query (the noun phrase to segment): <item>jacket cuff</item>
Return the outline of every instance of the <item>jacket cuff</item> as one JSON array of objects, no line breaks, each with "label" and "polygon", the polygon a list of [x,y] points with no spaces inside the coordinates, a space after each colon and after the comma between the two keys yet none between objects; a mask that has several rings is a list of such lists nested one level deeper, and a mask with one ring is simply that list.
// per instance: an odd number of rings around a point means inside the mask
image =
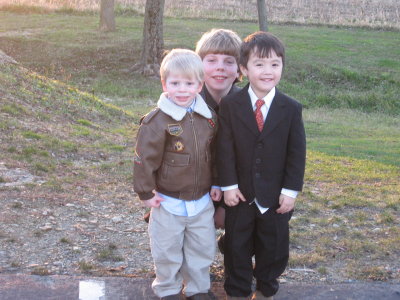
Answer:
[{"label": "jacket cuff", "polygon": [[148,200],[154,197],[154,193],[152,192],[149,192],[145,193],[138,193],[139,199],[143,201]]}]

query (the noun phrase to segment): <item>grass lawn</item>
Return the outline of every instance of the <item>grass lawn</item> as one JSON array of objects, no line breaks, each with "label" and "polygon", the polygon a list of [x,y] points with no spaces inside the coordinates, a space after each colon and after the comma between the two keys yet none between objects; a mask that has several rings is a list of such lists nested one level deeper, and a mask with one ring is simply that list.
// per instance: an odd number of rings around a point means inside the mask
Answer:
[{"label": "grass lawn", "polygon": [[[400,49],[398,45],[400,32],[340,27],[271,25],[269,29],[283,40],[287,48],[287,65],[279,88],[303,103],[308,148],[305,187],[298,201],[297,210],[292,221],[292,256],[289,267],[305,267],[317,270],[322,275],[339,276],[364,280],[400,280],[399,254],[400,183]],[[29,74],[22,82],[19,73],[13,75],[4,68],[0,73],[0,83],[9,101],[0,104],[0,112],[8,117],[0,122],[0,132],[12,145],[3,145],[0,160],[20,160],[45,177],[59,189],[77,179],[67,174],[68,180],[57,180],[56,172],[64,169],[63,165],[71,168],[72,153],[85,159],[85,151],[92,151],[96,159],[104,153],[113,157],[124,156],[128,162],[133,151],[126,144],[137,128],[137,119],[153,107],[162,89],[158,78],[145,78],[130,71],[139,56],[143,20],[142,16],[118,16],[116,33],[101,33],[97,31],[98,17],[90,14],[70,15],[57,13],[43,14],[18,14],[0,11],[0,49],[28,68],[50,78],[58,79],[58,84]],[[256,23],[210,20],[166,18],[164,32],[166,48],[180,47],[193,48],[202,33],[212,28],[229,28],[237,31],[242,38],[257,30]],[[56,125],[53,131],[26,127],[19,119],[25,116],[39,120],[51,128],[52,119],[46,113],[46,104],[51,108],[53,98],[62,99],[61,105],[55,111],[57,120],[63,120],[65,112],[68,126]],[[127,162],[119,172],[116,164],[101,167],[128,185],[132,177]],[[85,117],[91,105],[95,105],[101,112]],[[52,152],[63,156],[62,164],[52,157]],[[129,113],[112,109],[101,101],[121,108]],[[112,119],[123,117],[129,125],[120,120],[113,126]],[[37,105],[37,110],[23,105],[28,102]]]}]

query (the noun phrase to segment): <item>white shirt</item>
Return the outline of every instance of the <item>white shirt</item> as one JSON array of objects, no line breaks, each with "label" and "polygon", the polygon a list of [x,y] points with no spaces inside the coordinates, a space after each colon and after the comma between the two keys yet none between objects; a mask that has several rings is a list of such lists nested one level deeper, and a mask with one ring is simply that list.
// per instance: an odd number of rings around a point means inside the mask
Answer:
[{"label": "white shirt", "polygon": [[[264,121],[266,120],[270,107],[275,96],[276,91],[275,86],[266,96],[262,98],[265,102],[265,104],[261,107],[261,111],[263,116]],[[253,109],[254,112],[256,108],[256,102],[259,98],[256,95],[252,89],[250,84],[248,91],[252,105]],[[291,190],[283,188],[282,187],[281,193],[290,197],[295,198],[297,197],[298,191]],[[254,199],[255,202],[257,206],[262,214],[266,212],[268,208],[263,207],[258,203],[257,199]],[[239,188],[238,187],[238,184],[234,185],[225,187],[221,187],[221,191],[225,191]]]}]

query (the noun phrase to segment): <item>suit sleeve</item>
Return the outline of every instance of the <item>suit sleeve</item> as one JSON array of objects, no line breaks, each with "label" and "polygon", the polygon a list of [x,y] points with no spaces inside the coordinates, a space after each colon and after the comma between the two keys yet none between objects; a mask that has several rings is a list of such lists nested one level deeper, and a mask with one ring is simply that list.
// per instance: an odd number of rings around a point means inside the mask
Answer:
[{"label": "suit sleeve", "polygon": [[287,154],[283,187],[284,188],[297,191],[301,191],[303,186],[304,174],[305,170],[306,150],[306,139],[304,126],[302,118],[302,106],[299,104],[297,104],[291,124],[288,142],[287,150]]},{"label": "suit sleeve", "polygon": [[224,98],[220,103],[219,114],[219,126],[217,136],[217,165],[218,171],[219,185],[222,187],[238,184],[238,180],[236,170],[235,150],[235,146],[233,138],[233,132],[232,128],[231,115],[229,107],[229,99],[227,102]]},{"label": "suit sleeve", "polygon": [[140,125],[139,132],[138,132],[134,158],[134,189],[141,200],[146,200],[151,199],[154,195],[152,191],[156,188],[156,174],[161,165],[164,151],[165,139],[166,139],[164,130],[158,130],[152,127],[150,123]]}]

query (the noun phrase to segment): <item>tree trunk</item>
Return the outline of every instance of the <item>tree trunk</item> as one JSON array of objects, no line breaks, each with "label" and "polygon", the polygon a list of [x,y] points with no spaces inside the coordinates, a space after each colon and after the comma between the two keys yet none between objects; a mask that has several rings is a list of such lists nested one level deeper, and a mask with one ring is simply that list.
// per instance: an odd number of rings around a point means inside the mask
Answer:
[{"label": "tree trunk", "polygon": [[146,0],[142,46],[141,55],[139,63],[134,66],[134,70],[137,71],[146,76],[159,75],[159,69],[162,58],[164,46],[163,35],[163,17],[165,0]]},{"label": "tree trunk", "polygon": [[101,0],[100,9],[100,23],[99,28],[100,30],[105,32],[114,31],[116,30],[115,20],[114,5],[114,0]]},{"label": "tree trunk", "polygon": [[267,20],[267,14],[265,0],[257,0],[258,17],[259,21],[259,25],[260,31],[268,31]]}]

